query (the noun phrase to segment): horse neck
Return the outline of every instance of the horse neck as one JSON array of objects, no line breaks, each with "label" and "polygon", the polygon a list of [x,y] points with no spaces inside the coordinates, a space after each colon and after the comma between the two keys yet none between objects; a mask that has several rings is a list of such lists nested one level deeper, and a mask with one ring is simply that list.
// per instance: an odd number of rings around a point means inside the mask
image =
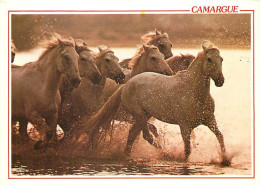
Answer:
[{"label": "horse neck", "polygon": [[57,69],[57,62],[58,56],[56,53],[58,52],[59,48],[56,47],[46,52],[45,55],[40,58],[38,62],[39,62],[39,67],[44,75],[45,76],[44,85],[45,88],[44,89],[50,93],[57,93],[57,91],[60,85],[61,78],[61,74]]},{"label": "horse neck", "polygon": [[97,66],[97,67],[101,74],[101,82],[99,83],[99,87],[100,86],[104,87],[106,82],[106,76],[102,70],[101,67],[101,61],[100,63],[99,59],[97,59],[97,64],[96,62]]},{"label": "horse neck", "polygon": [[131,78],[136,75],[140,74],[144,72],[146,72],[145,61],[144,61],[146,57],[144,56],[146,55],[142,55],[138,62],[133,68],[130,74],[130,78]]},{"label": "horse neck", "polygon": [[208,96],[210,92],[210,80],[209,76],[205,75],[204,71],[203,70],[203,55],[199,56],[192,62],[190,66],[187,70],[186,74],[188,78],[187,82],[189,87],[190,89],[191,87],[191,92],[195,93],[197,95],[195,96],[199,98],[202,100]]}]

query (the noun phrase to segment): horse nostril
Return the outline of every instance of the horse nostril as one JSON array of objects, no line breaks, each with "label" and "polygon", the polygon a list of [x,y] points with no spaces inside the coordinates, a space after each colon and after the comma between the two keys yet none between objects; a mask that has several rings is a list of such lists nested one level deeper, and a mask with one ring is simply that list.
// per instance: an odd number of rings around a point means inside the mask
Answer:
[{"label": "horse nostril", "polygon": [[223,86],[225,80],[223,75],[219,76],[216,80],[214,80],[216,86],[219,87]]},{"label": "horse nostril", "polygon": [[101,77],[100,75],[96,74],[91,81],[93,82],[91,83],[98,84],[100,83],[102,78]]},{"label": "horse nostril", "polygon": [[167,55],[169,56],[165,56],[165,59],[167,59],[173,56],[172,52]]},{"label": "horse nostril", "polygon": [[116,83],[120,84],[124,83],[125,76],[123,72],[121,73],[115,77],[115,79]]},{"label": "horse nostril", "polygon": [[74,87],[78,87],[81,82],[81,79],[79,78],[75,78],[72,80],[72,84]]}]

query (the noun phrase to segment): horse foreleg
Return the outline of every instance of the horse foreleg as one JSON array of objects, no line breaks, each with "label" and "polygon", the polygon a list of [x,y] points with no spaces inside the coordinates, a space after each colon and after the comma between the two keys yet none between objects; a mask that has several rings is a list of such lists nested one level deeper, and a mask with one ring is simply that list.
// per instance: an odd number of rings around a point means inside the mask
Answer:
[{"label": "horse foreleg", "polygon": [[226,156],[226,149],[224,143],[224,139],[223,135],[219,129],[218,130],[217,124],[215,119],[209,124],[207,124],[208,128],[215,134],[217,138],[221,148],[221,152],[222,162],[220,162],[224,165],[230,165],[230,160],[229,162]]},{"label": "horse foreleg", "polygon": [[182,126],[180,127],[182,136],[184,141],[185,156],[185,160],[187,161],[189,156],[191,152],[190,141],[190,137],[192,129],[188,127],[184,127]]},{"label": "horse foreleg", "polygon": [[57,144],[58,139],[57,141],[57,136],[56,132],[58,121],[58,113],[56,113],[46,119],[46,122],[51,126],[51,130],[50,130],[46,133],[48,138],[49,140],[50,138],[51,143],[55,144],[56,142]]},{"label": "horse foreleg", "polygon": [[[42,133],[46,133],[46,137],[48,132],[49,133],[51,130],[51,129],[37,111],[34,111],[27,115],[29,121],[35,126],[38,132]],[[34,147],[35,149],[39,149],[41,144],[42,145],[46,143],[42,143],[42,141],[41,140],[37,142]]]},{"label": "horse foreleg", "polygon": [[135,123],[134,123],[132,127],[129,132],[127,143],[125,151],[125,155],[128,156],[130,156],[131,150],[134,142],[137,137],[140,133],[141,132],[141,128],[140,125],[139,125]]},{"label": "horse foreleg", "polygon": [[27,130],[28,122],[27,120],[20,120],[19,123],[19,132],[22,138],[23,142],[24,142],[28,141],[29,137],[28,136]]}]

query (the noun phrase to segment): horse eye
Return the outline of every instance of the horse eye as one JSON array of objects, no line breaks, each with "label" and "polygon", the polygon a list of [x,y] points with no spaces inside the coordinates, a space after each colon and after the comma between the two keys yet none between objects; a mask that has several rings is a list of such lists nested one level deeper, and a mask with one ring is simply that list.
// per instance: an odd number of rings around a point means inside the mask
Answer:
[{"label": "horse eye", "polygon": [[151,60],[155,61],[157,59],[155,57],[151,57]]},{"label": "horse eye", "polygon": [[109,59],[105,59],[105,60],[108,64],[110,61]]},{"label": "horse eye", "polygon": [[70,55],[64,55],[64,57],[67,63],[70,63],[71,61],[70,57],[68,56]]},{"label": "horse eye", "polygon": [[86,58],[85,57],[81,57],[82,62],[83,61],[86,61]]},{"label": "horse eye", "polygon": [[69,59],[69,55],[68,54],[64,54],[64,58],[67,59]]},{"label": "horse eye", "polygon": [[223,58],[221,56],[221,62],[223,62]]},{"label": "horse eye", "polygon": [[159,47],[164,48],[165,48],[165,45],[161,44],[160,43]]},{"label": "horse eye", "polygon": [[212,61],[212,60],[213,59],[209,58],[207,59],[210,64]]}]

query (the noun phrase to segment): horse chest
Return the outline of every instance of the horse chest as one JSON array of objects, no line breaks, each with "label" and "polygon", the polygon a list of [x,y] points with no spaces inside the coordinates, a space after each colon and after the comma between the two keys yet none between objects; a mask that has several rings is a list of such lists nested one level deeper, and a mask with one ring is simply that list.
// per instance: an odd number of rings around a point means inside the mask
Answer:
[{"label": "horse chest", "polygon": [[43,97],[42,95],[40,99],[39,97],[36,102],[35,100],[35,106],[34,106],[37,110],[42,116],[47,117],[52,115],[56,113],[57,113],[58,110],[59,98],[60,100],[59,96],[58,91],[56,95],[46,93]]},{"label": "horse chest", "polygon": [[[187,120],[188,121],[195,124],[199,124],[208,119],[214,114],[214,101],[210,98],[200,99],[191,97],[189,106],[186,111],[187,112],[186,116]],[[185,111],[184,109],[183,111]]]},{"label": "horse chest", "polygon": [[194,126],[196,126],[200,124],[205,120],[209,119],[214,113],[214,102],[211,98],[199,99],[197,97],[188,95],[190,96],[184,96],[182,97],[177,100],[173,98],[175,102],[170,102],[171,106],[170,108],[169,106],[169,112],[165,111],[164,114],[168,114],[164,117],[168,117],[167,122],[176,123],[176,124],[185,123],[194,124]]}]

